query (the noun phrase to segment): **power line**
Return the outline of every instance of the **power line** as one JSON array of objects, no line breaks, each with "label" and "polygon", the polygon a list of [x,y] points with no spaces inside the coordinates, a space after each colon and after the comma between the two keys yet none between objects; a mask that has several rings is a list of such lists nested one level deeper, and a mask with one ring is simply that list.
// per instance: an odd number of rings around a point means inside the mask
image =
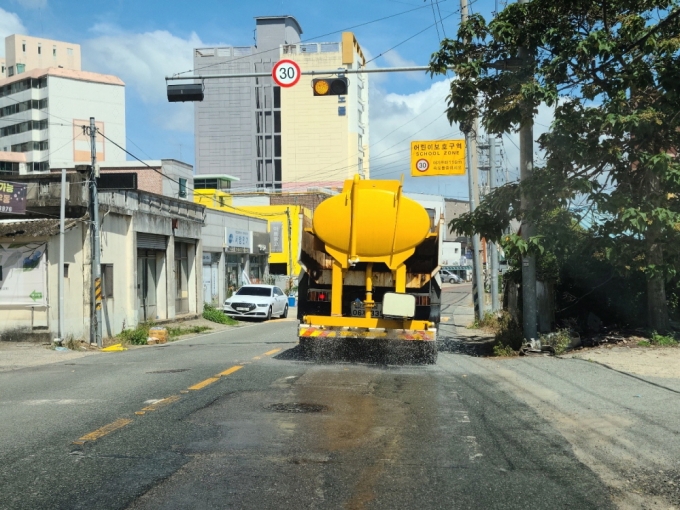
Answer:
[{"label": "power line", "polygon": [[[413,12],[428,7],[425,5],[397,13],[373,20],[330,32],[300,41],[300,44],[305,43],[331,35],[351,30],[389,19]],[[177,76],[219,65],[230,63],[247,58],[270,52],[273,50],[265,50],[231,60],[227,62],[219,62],[210,64],[174,74],[173,76]],[[450,1],[448,0],[440,0],[443,2]]]}]

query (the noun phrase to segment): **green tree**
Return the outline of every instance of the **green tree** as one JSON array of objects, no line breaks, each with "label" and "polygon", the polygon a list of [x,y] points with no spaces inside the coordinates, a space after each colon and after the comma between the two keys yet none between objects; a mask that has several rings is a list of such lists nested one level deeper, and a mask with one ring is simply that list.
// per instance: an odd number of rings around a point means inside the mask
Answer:
[{"label": "green tree", "polygon": [[[586,204],[597,218],[596,231],[605,247],[603,252],[622,271],[641,270],[646,274],[648,325],[661,332],[670,328],[664,283],[675,275],[680,247],[680,164],[675,156],[680,143],[680,8],[677,0],[573,0],[569,2],[534,0],[525,4],[511,4],[489,23],[480,15],[473,15],[461,26],[456,40],[444,40],[429,62],[433,75],[453,66],[457,78],[452,81],[447,111],[449,121],[469,126],[475,116],[479,116],[487,132],[498,134],[517,129],[535,115],[540,104],[554,108],[554,119],[550,132],[539,137],[538,144],[546,154],[545,164],[519,186],[500,188],[477,213],[463,219],[457,228],[464,231],[464,224],[491,238],[498,238],[509,217],[523,219],[518,203],[520,192],[530,197],[535,207],[524,213],[531,222],[557,208],[568,209],[575,199]],[[522,47],[527,58],[518,59]]]}]

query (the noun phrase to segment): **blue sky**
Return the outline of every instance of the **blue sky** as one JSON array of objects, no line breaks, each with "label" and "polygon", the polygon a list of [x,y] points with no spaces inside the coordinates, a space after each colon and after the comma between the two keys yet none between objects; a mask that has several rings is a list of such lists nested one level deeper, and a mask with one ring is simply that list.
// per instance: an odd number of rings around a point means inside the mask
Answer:
[{"label": "blue sky", "polygon": [[[80,2],[61,0],[4,0],[0,6],[0,37],[16,33],[81,43],[84,70],[118,75],[126,84],[127,149],[143,159],[175,158],[194,163],[193,106],[167,103],[164,76],[192,68],[192,48],[216,45],[252,45],[255,16],[288,14],[296,17],[303,29],[302,40],[339,41],[341,31],[348,29],[354,32],[368,59],[381,55],[371,64],[381,67],[426,64],[443,36],[454,37],[460,20],[459,0],[398,0],[347,0],[340,2],[297,0],[204,1],[180,2],[173,0],[119,0]],[[370,120],[371,170],[373,178],[398,178],[405,173],[407,191],[441,194],[456,198],[467,198],[467,181],[466,177],[408,178],[410,141],[461,137],[457,127],[448,125],[444,113],[448,85],[443,77],[433,79],[420,72],[371,76]],[[517,157],[516,136],[512,135],[503,140],[511,178],[516,175]],[[470,0],[470,11],[489,16],[496,7],[503,9],[503,0]],[[350,28],[389,16],[386,20]]]}]

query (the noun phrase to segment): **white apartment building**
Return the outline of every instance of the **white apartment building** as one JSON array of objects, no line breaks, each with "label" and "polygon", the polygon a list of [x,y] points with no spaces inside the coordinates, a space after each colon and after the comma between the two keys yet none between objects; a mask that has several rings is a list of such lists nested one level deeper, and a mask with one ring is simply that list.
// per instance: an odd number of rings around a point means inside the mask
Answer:
[{"label": "white apartment building", "polygon": [[[89,124],[90,117],[94,117],[99,131],[124,148],[126,144],[125,127],[125,85],[118,77],[80,70],[80,49],[78,45],[45,40],[40,45],[32,38],[17,35],[6,38],[6,64],[8,76],[11,66],[13,75],[0,80],[0,175],[40,172],[87,163],[90,159],[90,142],[82,127]],[[125,162],[126,153],[101,137],[97,137],[97,161],[102,162]],[[24,62],[17,61],[17,44],[20,55],[23,47],[39,56],[44,55],[44,48],[54,49],[54,58],[24,58]],[[61,62],[61,45],[63,45],[64,65],[42,68],[30,66]],[[16,45],[8,48],[8,41]]]}]

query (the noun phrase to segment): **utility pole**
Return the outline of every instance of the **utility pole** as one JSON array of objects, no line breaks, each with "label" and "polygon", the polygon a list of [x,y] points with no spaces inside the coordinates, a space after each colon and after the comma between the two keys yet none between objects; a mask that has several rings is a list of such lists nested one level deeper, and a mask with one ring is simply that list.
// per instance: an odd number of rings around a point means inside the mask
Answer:
[{"label": "utility pole", "polygon": [[[491,298],[492,301],[491,308],[494,313],[500,310],[499,299],[498,277],[499,261],[498,251],[496,242],[490,242],[490,265],[489,272],[490,276]],[[496,136],[490,136],[488,141],[489,143],[489,189],[492,193],[497,186],[496,149]]]},{"label": "utility pole", "polygon": [[[523,310],[523,332],[525,340],[537,339],[537,307],[536,284],[536,257],[534,253],[527,253],[522,256],[522,288]],[[531,177],[533,170],[533,113],[531,118],[524,119],[519,129],[520,167],[520,179],[522,183]],[[521,232],[523,240],[528,242],[531,237],[535,235],[535,226],[526,218],[533,207],[525,192],[521,194],[521,209],[523,213]],[[531,57],[527,48],[521,46],[518,57],[526,63]],[[528,4],[530,0],[517,0],[521,4]]]},{"label": "utility pole", "polygon": [[64,325],[65,327],[64,294],[64,266],[65,262],[64,257],[65,218],[66,176],[66,169],[61,169],[61,185],[60,208],[59,252],[59,263],[57,276],[58,286],[58,336],[61,343],[65,337]]},{"label": "utility pole", "polygon": [[[466,142],[466,156],[468,171],[469,197],[470,212],[473,213],[479,203],[478,172],[477,137],[479,129],[478,119],[475,119],[470,130],[466,130],[465,134]],[[480,254],[481,242],[479,234],[475,233],[472,237],[473,259],[473,277],[472,288],[475,318],[480,319],[484,316],[484,289],[481,270]],[[467,0],[461,0],[461,22],[466,22],[468,18],[468,4]]]},{"label": "utility pole", "polygon": [[92,226],[91,230],[92,234],[91,281],[91,314],[90,337],[91,343],[96,343],[98,347],[102,347],[101,307],[102,303],[100,248],[99,215],[99,208],[96,177],[97,177],[96,164],[96,129],[94,117],[90,117],[89,133],[91,146],[90,196]]}]

